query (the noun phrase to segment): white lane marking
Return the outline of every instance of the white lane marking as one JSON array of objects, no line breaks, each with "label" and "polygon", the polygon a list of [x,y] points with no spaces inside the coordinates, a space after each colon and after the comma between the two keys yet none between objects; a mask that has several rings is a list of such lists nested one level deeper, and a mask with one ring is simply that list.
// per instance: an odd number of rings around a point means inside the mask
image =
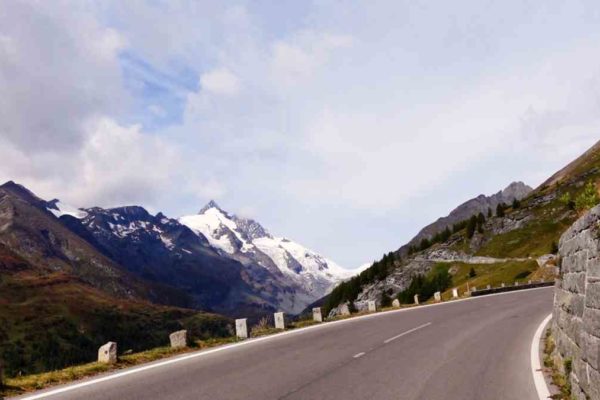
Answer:
[{"label": "white lane marking", "polygon": [[353,358],[356,358],[354,359],[358,358],[363,357],[361,356],[365,355],[365,352],[360,352],[362,353],[359,353],[353,356]]},{"label": "white lane marking", "polygon": [[252,339],[229,345],[219,347],[209,350],[205,350],[139,367],[133,367],[122,372],[112,373],[103,377],[95,378],[81,382],[24,397],[19,397],[18,400],[35,400],[45,398],[85,387],[152,369],[164,366],[230,349],[279,338],[289,335],[300,334],[307,331],[321,329],[341,324],[356,322],[361,320],[380,317],[393,314],[425,309],[431,307],[437,307],[450,305],[468,301],[475,301],[487,299],[496,296],[503,296],[519,294],[525,292],[550,289],[554,287],[541,287],[508,292],[499,293],[456,300],[401,309],[375,313],[357,317],[324,323],[303,328],[296,329],[273,335]]},{"label": "white lane marking", "polygon": [[535,332],[531,346],[530,352],[532,373],[536,389],[540,400],[546,400],[551,396],[543,374],[540,362],[540,356],[539,352],[541,337],[547,325],[552,317],[552,313],[544,319]]},{"label": "white lane marking", "polygon": [[428,322],[428,323],[421,325],[417,327],[404,332],[400,334],[390,338],[384,341],[384,344],[387,344],[401,337],[431,325],[431,322]]}]

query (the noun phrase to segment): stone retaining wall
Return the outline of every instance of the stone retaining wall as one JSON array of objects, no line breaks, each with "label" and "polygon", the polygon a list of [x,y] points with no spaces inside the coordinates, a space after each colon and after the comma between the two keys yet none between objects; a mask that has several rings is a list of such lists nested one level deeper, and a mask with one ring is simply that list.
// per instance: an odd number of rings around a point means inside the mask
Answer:
[{"label": "stone retaining wall", "polygon": [[559,244],[561,276],[556,285],[553,316],[553,334],[556,344],[556,356],[563,369],[571,367],[569,378],[572,386],[573,398],[580,400],[593,399],[600,399],[600,206],[597,206],[575,223],[562,237]]}]

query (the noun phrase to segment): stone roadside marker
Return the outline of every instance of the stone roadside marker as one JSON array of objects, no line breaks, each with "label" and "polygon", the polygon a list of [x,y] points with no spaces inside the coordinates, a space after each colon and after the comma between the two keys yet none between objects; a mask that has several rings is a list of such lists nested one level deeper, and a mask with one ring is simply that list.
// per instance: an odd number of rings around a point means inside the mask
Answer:
[{"label": "stone roadside marker", "polygon": [[345,303],[341,305],[340,310],[340,314],[343,316],[347,316],[351,314],[349,309],[349,305],[346,303]]},{"label": "stone roadside marker", "polygon": [[452,290],[452,294],[453,298],[457,298],[459,297],[458,293],[458,289],[457,288],[453,288]]},{"label": "stone roadside marker", "polygon": [[285,328],[285,317],[283,312],[276,312],[278,313],[274,313],[274,318],[275,328],[284,330]]},{"label": "stone roadside marker", "polygon": [[99,348],[98,353],[98,363],[117,363],[117,342],[109,342]]},{"label": "stone roadside marker", "polygon": [[490,290],[491,289],[491,285],[488,284],[487,286],[487,290]]},{"label": "stone roadside marker", "polygon": [[187,330],[181,330],[171,333],[169,336],[171,348],[184,348],[188,346],[188,334]]},{"label": "stone roadside marker", "polygon": [[392,303],[392,306],[395,308],[399,308],[400,306],[400,301],[398,299],[394,299]]},{"label": "stone roadside marker", "polygon": [[369,301],[368,302],[368,311],[371,312],[376,312],[377,310],[376,304],[375,301],[371,301],[373,300]]},{"label": "stone roadside marker", "polygon": [[517,282],[516,281],[514,286],[519,286],[519,283]]},{"label": "stone roadside marker", "polygon": [[501,287],[504,288],[505,287],[505,283],[501,283]]},{"label": "stone roadside marker", "polygon": [[414,304],[419,305],[419,296],[420,295],[416,294],[414,296]]},{"label": "stone roadside marker", "polygon": [[315,308],[313,308],[313,320],[319,322],[323,322],[323,316],[322,318],[321,308],[317,307]]},{"label": "stone roadside marker", "polygon": [[441,300],[441,293],[439,292],[435,292],[434,294],[434,298],[436,302],[440,302]]},{"label": "stone roadside marker", "polygon": [[471,292],[473,292],[477,291],[477,287],[475,286],[474,285],[471,289]]},{"label": "stone roadside marker", "polygon": [[236,319],[235,323],[236,327],[236,336],[239,338],[244,339],[248,338],[247,319],[243,318],[245,319]]}]

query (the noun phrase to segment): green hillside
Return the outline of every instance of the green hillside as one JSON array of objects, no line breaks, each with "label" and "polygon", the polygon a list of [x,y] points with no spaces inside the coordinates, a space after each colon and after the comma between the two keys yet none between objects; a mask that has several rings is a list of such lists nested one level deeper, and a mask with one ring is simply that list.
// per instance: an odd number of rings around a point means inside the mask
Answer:
[{"label": "green hillside", "polygon": [[119,352],[130,350],[137,351],[167,345],[169,333],[184,328],[189,329],[195,338],[230,336],[231,321],[223,317],[191,310],[155,305],[141,301],[129,300],[119,300],[67,274],[33,266],[0,244],[0,357],[4,362],[6,376],[40,372],[96,360],[98,347],[109,341],[116,341],[119,345]]}]

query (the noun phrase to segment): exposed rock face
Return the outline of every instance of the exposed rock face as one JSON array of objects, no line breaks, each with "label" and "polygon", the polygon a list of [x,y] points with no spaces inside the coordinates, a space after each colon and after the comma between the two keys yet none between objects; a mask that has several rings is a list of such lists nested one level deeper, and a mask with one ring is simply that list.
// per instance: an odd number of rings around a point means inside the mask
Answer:
[{"label": "exposed rock face", "polygon": [[579,400],[592,399],[600,399],[600,205],[578,220],[562,237],[559,246],[561,261],[561,278],[557,282],[555,296],[553,318],[553,334],[556,342],[557,356],[559,360],[572,359],[572,371],[569,377],[572,387],[573,397]]},{"label": "exposed rock face", "polygon": [[109,342],[99,348],[98,353],[98,363],[117,363],[117,343],[113,342]]},{"label": "exposed rock face", "polygon": [[174,332],[169,335],[170,343],[171,347],[174,348],[182,348],[187,347],[188,343],[188,334],[187,330],[179,330],[181,331]]},{"label": "exposed rock face", "polygon": [[494,213],[498,204],[503,203],[511,204],[514,199],[521,200],[531,193],[533,189],[522,182],[513,182],[503,190],[493,195],[489,196],[481,195],[462,204],[450,212],[448,216],[440,218],[438,220],[422,229],[409,243],[399,249],[402,254],[406,253],[410,245],[416,245],[424,238],[430,238],[437,233],[443,231],[446,227],[450,227],[454,224],[467,219],[481,212],[487,215],[488,209],[491,209]]}]

